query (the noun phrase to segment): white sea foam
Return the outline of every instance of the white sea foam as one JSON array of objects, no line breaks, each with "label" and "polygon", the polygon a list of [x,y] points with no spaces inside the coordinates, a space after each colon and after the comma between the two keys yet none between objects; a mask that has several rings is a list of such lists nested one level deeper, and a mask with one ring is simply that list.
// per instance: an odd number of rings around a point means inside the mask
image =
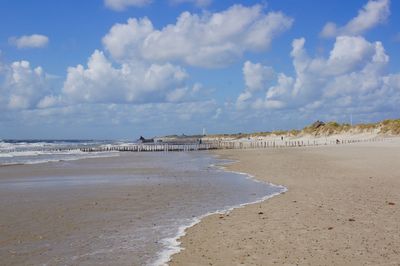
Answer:
[{"label": "white sea foam", "polygon": [[0,165],[27,164],[33,164],[58,161],[71,160],[76,160],[85,158],[104,157],[116,156],[119,152],[93,152],[89,153],[81,151],[80,148],[85,147],[88,145],[101,145],[97,142],[73,141],[48,141],[50,142],[42,141],[0,141]]},{"label": "white sea foam", "polygon": [[4,153],[0,153],[0,157],[4,156],[5,157],[20,157],[25,156],[23,157],[30,156],[50,155],[79,155],[86,154],[80,150],[74,149],[76,150],[69,150],[59,151],[55,150],[53,151],[49,150],[37,151],[15,151]]},{"label": "white sea foam", "polygon": [[[66,161],[71,161],[84,159],[95,158],[115,157],[120,155],[119,152],[102,152],[96,153],[92,152],[94,153],[89,153],[83,154],[80,156],[64,156],[56,158],[54,157],[49,157],[38,159],[40,158],[33,158],[21,161],[14,161],[10,162],[0,163],[0,165],[5,165],[26,164],[37,164],[53,162]],[[0,158],[2,157],[1,155]]]}]

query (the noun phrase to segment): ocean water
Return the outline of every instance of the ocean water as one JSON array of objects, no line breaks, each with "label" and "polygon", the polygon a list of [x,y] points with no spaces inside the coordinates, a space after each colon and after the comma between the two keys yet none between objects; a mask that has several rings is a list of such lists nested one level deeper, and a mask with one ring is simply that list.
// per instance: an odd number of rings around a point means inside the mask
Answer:
[{"label": "ocean water", "polygon": [[107,141],[81,140],[0,140],[0,165],[23,164],[31,164],[48,162],[52,161],[73,160],[85,158],[115,156],[118,154],[114,152],[104,153],[89,153],[81,152],[79,148],[101,146],[113,144],[113,145],[118,144],[121,142]]},{"label": "ocean water", "polygon": [[[226,164],[230,162],[218,159],[206,152],[171,152],[167,153],[121,153],[119,157],[102,158],[56,162],[38,165],[0,167],[0,208],[2,215],[0,222],[4,228],[8,228],[5,240],[0,237],[0,257],[7,256],[10,249],[18,255],[10,259],[9,264],[60,265],[164,265],[173,254],[179,251],[178,237],[183,235],[185,229],[199,222],[201,218],[211,213],[222,212],[251,203],[263,200],[284,191],[284,187],[254,181],[249,176],[225,171],[216,165]],[[23,240],[24,233],[34,231],[43,238]],[[41,229],[45,223],[45,229]]]}]

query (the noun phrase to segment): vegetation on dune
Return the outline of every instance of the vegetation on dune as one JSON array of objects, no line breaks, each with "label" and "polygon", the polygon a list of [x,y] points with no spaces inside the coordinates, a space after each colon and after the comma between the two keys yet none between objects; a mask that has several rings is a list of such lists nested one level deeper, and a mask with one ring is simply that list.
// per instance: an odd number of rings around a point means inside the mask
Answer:
[{"label": "vegetation on dune", "polygon": [[365,124],[360,124],[356,125],[356,129],[357,128],[361,130],[370,130],[374,129],[379,128],[379,123],[369,123]]},{"label": "vegetation on dune", "polygon": [[327,135],[338,134],[350,131],[353,127],[346,123],[341,124],[337,122],[333,121],[325,123],[321,121],[317,121],[311,125],[307,127],[306,127],[302,130],[303,134],[313,135],[316,136]]},{"label": "vegetation on dune", "polygon": [[387,134],[400,135],[400,119],[395,119],[397,120],[385,120],[381,122],[381,128],[380,132],[384,134]]},{"label": "vegetation on dune", "polygon": [[268,136],[299,136],[303,135],[322,136],[327,136],[336,134],[347,133],[360,133],[376,131],[378,134],[395,135],[400,135],[400,119],[394,119],[389,120],[385,120],[381,122],[373,123],[358,124],[353,126],[347,123],[340,123],[333,121],[329,122],[317,121],[301,130],[294,129],[292,130],[281,130],[269,132],[242,133],[232,134],[221,134],[209,135],[206,137],[213,138],[229,138],[233,139],[252,138]]},{"label": "vegetation on dune", "polygon": [[302,130],[298,130],[294,129],[287,131],[281,130],[269,132],[269,131],[264,132],[244,133],[223,134],[219,134],[207,135],[207,137],[212,138],[225,138],[234,139],[253,138],[269,136],[296,136],[300,134]]}]

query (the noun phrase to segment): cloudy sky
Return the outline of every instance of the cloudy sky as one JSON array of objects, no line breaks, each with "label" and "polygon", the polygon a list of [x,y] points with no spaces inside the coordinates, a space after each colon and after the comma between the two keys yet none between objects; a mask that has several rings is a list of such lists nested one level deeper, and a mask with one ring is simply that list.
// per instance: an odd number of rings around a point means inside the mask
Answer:
[{"label": "cloudy sky", "polygon": [[53,138],[134,139],[141,135],[151,136],[170,134],[199,134],[205,128],[208,133],[265,131],[279,129],[300,128],[318,119],[349,122],[352,115],[354,122],[369,122],[400,116],[400,1],[390,0],[317,1],[313,0],[228,1],[206,0],[96,0],[90,1],[68,0],[2,0],[0,6],[0,138]]}]

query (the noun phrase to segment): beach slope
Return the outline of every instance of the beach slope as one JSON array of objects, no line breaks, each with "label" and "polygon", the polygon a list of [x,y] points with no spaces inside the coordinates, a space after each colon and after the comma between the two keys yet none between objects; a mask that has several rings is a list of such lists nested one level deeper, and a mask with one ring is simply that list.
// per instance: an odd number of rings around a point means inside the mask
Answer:
[{"label": "beach slope", "polygon": [[188,230],[186,236],[181,239],[184,250],[172,258],[170,265],[340,265],[400,265],[400,145],[398,141],[379,143],[329,146],[323,147],[252,150],[232,150],[216,151],[222,157],[240,161],[229,166],[229,170],[244,172],[254,175],[257,179],[286,186],[289,190],[285,193],[260,203],[247,206],[233,211],[228,214],[208,216],[200,223]]}]

